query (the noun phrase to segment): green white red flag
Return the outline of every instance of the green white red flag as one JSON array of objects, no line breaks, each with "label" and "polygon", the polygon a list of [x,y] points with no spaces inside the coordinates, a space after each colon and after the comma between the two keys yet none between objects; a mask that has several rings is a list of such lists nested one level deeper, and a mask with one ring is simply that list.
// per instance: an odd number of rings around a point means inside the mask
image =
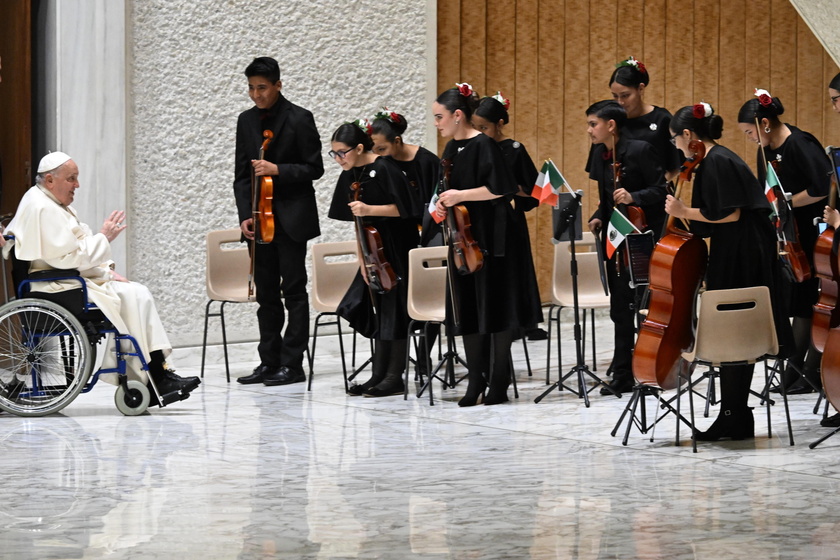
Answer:
[{"label": "green white red flag", "polygon": [[549,204],[557,207],[559,199],[559,195],[561,188],[565,186],[569,193],[574,194],[566,180],[550,158],[544,164],[536,180],[531,196],[538,200],[542,204]]},{"label": "green white red flag", "polygon": [[621,212],[616,209],[612,212],[607,229],[606,244],[606,253],[607,259],[611,259],[615,252],[624,241],[627,234],[635,232],[641,233]]}]

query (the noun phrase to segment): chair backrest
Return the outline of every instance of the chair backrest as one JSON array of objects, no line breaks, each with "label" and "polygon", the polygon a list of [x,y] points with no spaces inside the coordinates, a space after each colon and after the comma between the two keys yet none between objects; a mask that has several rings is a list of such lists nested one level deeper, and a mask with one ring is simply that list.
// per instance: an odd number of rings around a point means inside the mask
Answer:
[{"label": "chair backrest", "polygon": [[734,362],[753,363],[766,355],[774,355],[778,353],[778,344],[769,289],[765,285],[747,288],[705,291],[701,294],[695,345],[690,357],[715,365]]},{"label": "chair backrest", "polygon": [[250,257],[247,245],[241,242],[241,230],[237,228],[209,232],[206,237],[207,252],[206,267],[206,289],[208,298],[217,301],[248,302],[248,276],[250,268]]},{"label": "chair backrest", "polygon": [[336,309],[350,286],[359,269],[356,241],[339,242],[320,243],[312,245],[312,307],[318,312],[334,313]]},{"label": "chair backrest", "polygon": [[[575,241],[575,253],[578,266],[578,292],[580,306],[587,308],[609,306],[609,296],[604,294],[598,269],[599,263],[595,236],[590,232],[584,232],[581,241]],[[552,280],[552,295],[554,303],[565,307],[573,305],[573,299],[571,269],[571,245],[569,241],[563,241],[554,246],[554,262]]]},{"label": "chair backrest", "polygon": [[409,273],[407,305],[408,314],[411,319],[422,321],[435,321],[442,322],[446,315],[446,293],[447,271],[446,262],[448,251],[446,246],[416,248],[409,251]]}]

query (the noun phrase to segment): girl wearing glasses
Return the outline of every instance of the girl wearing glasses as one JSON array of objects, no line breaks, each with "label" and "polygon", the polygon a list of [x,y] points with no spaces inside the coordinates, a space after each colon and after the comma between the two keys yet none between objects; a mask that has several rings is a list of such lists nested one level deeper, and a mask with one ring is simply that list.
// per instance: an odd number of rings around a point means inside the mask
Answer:
[{"label": "girl wearing glasses", "polygon": [[[337,314],[348,321],[352,327],[365,337],[375,339],[372,376],[365,384],[349,386],[348,395],[355,396],[380,397],[402,394],[405,390],[403,378],[408,320],[407,312],[408,252],[418,244],[417,209],[404,174],[390,157],[379,157],[372,152],[373,142],[369,134],[370,124],[366,120],[342,124],[332,136],[330,156],[343,169],[337,182],[328,216],[336,220],[353,221],[360,216],[364,225],[375,227],[381,239],[384,256],[398,279],[395,286],[385,293],[378,293],[368,285],[360,270],[338,307]],[[355,197],[355,188],[359,188],[359,196]]]},{"label": "girl wearing glasses", "polygon": [[[695,176],[690,207],[668,194],[665,209],[670,216],[690,220],[691,233],[711,240],[705,280],[707,290],[738,288],[764,285],[770,288],[782,356],[788,351],[791,337],[790,327],[784,307],[774,228],[769,218],[771,209],[762,188],[746,163],[730,150],[716,142],[722,135],[723,120],[707,102],[679,109],[669,124],[677,147],[688,158],[695,155],[690,143],[695,140],[705,145],[705,154]],[[720,376],[721,404],[719,416],[706,432],[694,431],[698,441],[715,441],[725,438],[737,440],[754,437],[754,421],[751,408],[747,406],[754,365],[721,366]]]},{"label": "girl wearing glasses", "polygon": [[[439,94],[432,107],[435,125],[443,138],[451,138],[444,150],[443,159],[451,163],[449,188],[439,193],[435,212],[443,218],[452,206],[461,205],[469,212],[472,234],[484,255],[483,266],[475,272],[462,275],[450,268],[451,290],[448,285],[448,322],[462,335],[468,366],[468,389],[458,404],[463,407],[481,404],[498,404],[508,401],[507,389],[511,381],[510,350],[515,331],[542,321],[540,303],[526,279],[534,275],[532,258],[528,246],[528,232],[515,217],[509,200],[518,192],[517,184],[496,141],[473,128],[470,121],[479,100],[469,84],[460,84]],[[459,324],[455,325],[453,309],[457,310]],[[489,391],[484,395],[489,380]]]},{"label": "girl wearing glasses", "polygon": [[[738,115],[738,127],[752,141],[759,145],[757,155],[758,180],[761,185],[765,185],[768,164],[772,165],[784,191],[793,195],[790,201],[798,235],[798,242],[807,257],[804,267],[812,277],[802,282],[790,282],[791,297],[789,310],[793,318],[794,347],[789,361],[793,366],[784,371],[783,380],[788,394],[809,393],[821,385],[819,370],[821,355],[811,344],[811,324],[813,305],[817,302],[819,283],[813,271],[813,250],[819,233],[813,219],[822,217],[824,202],[829,192],[831,165],[820,142],[812,135],[792,125],[781,122],[779,118],[785,111],[779,98],[773,97],[765,90],[757,89],[754,98],[743,104]],[[800,378],[800,371],[809,381]]]}]

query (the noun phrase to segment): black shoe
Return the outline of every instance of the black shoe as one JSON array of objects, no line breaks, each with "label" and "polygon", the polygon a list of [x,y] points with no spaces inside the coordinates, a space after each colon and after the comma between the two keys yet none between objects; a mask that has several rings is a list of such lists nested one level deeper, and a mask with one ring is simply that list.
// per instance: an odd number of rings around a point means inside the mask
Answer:
[{"label": "black shoe", "polygon": [[786,388],[786,395],[794,395],[814,393],[814,389],[804,378],[798,378],[790,387]]},{"label": "black shoe", "polygon": [[283,366],[271,373],[263,374],[263,383],[267,386],[274,386],[285,385],[302,382],[306,381],[306,376],[302,369],[288,366]]},{"label": "black shoe", "polygon": [[354,384],[349,387],[346,392],[348,396],[359,396],[363,395],[366,391],[375,386],[379,384],[384,378],[384,376],[376,377],[373,376],[364,383],[360,384]]},{"label": "black shoe", "polygon": [[620,397],[622,393],[631,392],[635,384],[634,378],[624,376],[618,377],[614,376],[612,380],[608,383],[606,387],[601,387],[600,394],[604,396],[613,395]]},{"label": "black shoe", "polygon": [[176,375],[168,370],[164,370],[162,374],[156,375],[152,374],[153,380],[158,392],[161,396],[179,392],[187,394],[197,386],[191,378],[186,379]]},{"label": "black shoe", "polygon": [[387,374],[383,380],[378,384],[367,389],[364,393],[364,397],[385,397],[389,396],[404,395],[405,389],[402,373],[398,374]]},{"label": "black shoe", "polygon": [[717,441],[723,439],[742,440],[754,437],[754,420],[751,407],[740,410],[722,410],[718,417],[709,429],[704,432],[695,431],[694,436],[697,441]]},{"label": "black shoe", "polygon": [[483,404],[486,405],[493,405],[505,403],[510,401],[506,389],[503,393],[498,391],[494,392],[492,388],[491,388],[484,399]]},{"label": "black shoe", "polygon": [[465,395],[459,400],[458,405],[460,407],[469,407],[484,403],[484,391],[487,385],[483,384],[473,383],[475,384],[468,384],[467,391]]},{"label": "black shoe", "polygon": [[263,382],[263,377],[266,373],[270,371],[274,371],[276,368],[262,364],[258,365],[250,375],[244,376],[237,378],[237,382],[241,384],[255,384]]},{"label": "black shoe", "polygon": [[535,341],[547,340],[548,336],[547,333],[544,329],[536,327],[538,328],[528,329],[526,330],[525,334],[528,340]]},{"label": "black shoe", "polygon": [[185,386],[187,391],[191,391],[196,388],[201,384],[200,378],[196,376],[182,377],[178,375],[172,370],[168,368],[164,368],[164,378],[174,382],[180,382]]},{"label": "black shoe", "polygon": [[820,423],[821,427],[830,427],[835,428],[840,427],[840,412],[833,415],[822,419]]}]

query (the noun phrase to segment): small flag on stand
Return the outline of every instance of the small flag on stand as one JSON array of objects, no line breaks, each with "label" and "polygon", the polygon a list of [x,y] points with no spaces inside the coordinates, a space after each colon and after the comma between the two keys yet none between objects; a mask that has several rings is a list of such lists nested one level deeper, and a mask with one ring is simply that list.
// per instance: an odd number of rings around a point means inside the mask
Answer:
[{"label": "small flag on stand", "polygon": [[626,216],[616,209],[612,213],[607,229],[606,246],[606,253],[607,259],[611,259],[615,252],[625,240],[626,235],[633,232],[640,233],[640,231],[628,220]]},{"label": "small flag on stand", "polygon": [[531,196],[535,198],[542,204],[549,204],[555,206],[558,204],[560,190],[564,185],[569,193],[573,193],[568,183],[551,159],[548,159],[544,164],[536,180]]}]

